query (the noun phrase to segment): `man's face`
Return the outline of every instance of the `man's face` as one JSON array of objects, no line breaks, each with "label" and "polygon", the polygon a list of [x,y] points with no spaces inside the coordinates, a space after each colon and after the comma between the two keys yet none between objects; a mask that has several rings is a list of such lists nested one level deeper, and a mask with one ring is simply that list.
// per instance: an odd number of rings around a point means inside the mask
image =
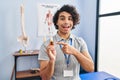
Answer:
[{"label": "man's face", "polygon": [[70,13],[63,11],[65,12],[61,12],[59,15],[57,23],[58,29],[59,32],[60,30],[60,33],[65,34],[71,33],[70,32],[73,26],[73,22],[72,15]]}]

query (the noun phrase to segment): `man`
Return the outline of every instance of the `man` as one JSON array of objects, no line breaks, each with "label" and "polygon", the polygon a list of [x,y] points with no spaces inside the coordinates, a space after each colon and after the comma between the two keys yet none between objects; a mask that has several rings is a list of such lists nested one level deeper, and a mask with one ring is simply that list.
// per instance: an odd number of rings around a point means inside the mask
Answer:
[{"label": "man", "polygon": [[53,42],[50,41],[52,40],[49,40],[44,43],[43,44],[40,49],[39,57],[38,57],[40,64],[40,75],[42,79],[43,80],[81,80],[79,76],[80,66],[82,66],[82,68],[88,72],[93,72],[94,70],[94,64],[92,59],[88,51],[87,46],[85,42],[82,38],[78,37],[74,36],[76,35],[71,34],[71,30],[75,28],[75,25],[79,23],[79,15],[76,10],[74,6],[68,5],[64,5],[56,12],[53,18],[53,22],[55,26],[56,29],[58,30],[56,35],[54,36],[53,37]]}]

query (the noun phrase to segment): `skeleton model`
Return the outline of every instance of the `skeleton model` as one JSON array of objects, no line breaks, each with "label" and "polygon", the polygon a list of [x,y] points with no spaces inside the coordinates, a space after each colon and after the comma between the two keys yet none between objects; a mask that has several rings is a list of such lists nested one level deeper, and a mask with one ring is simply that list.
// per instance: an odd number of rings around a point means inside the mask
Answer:
[{"label": "skeleton model", "polygon": [[22,35],[17,38],[18,42],[20,42],[24,47],[26,52],[26,48],[27,46],[29,41],[29,37],[27,36],[25,32],[24,21],[24,8],[23,3],[20,8],[21,12],[21,27]]}]

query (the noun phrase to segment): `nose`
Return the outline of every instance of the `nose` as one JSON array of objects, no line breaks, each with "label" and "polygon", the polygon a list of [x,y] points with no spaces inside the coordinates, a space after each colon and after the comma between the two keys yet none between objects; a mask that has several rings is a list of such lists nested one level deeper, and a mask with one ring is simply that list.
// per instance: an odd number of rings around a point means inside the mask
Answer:
[{"label": "nose", "polygon": [[68,24],[69,22],[68,18],[67,20],[66,18],[64,21],[65,24]]}]

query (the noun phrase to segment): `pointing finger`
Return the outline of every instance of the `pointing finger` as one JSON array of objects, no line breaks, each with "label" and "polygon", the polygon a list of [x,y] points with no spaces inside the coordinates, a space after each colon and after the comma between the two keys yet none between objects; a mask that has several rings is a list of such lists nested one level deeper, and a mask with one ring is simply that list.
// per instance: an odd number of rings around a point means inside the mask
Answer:
[{"label": "pointing finger", "polygon": [[61,42],[56,42],[56,44],[63,45],[63,46],[67,45],[67,43]]}]

